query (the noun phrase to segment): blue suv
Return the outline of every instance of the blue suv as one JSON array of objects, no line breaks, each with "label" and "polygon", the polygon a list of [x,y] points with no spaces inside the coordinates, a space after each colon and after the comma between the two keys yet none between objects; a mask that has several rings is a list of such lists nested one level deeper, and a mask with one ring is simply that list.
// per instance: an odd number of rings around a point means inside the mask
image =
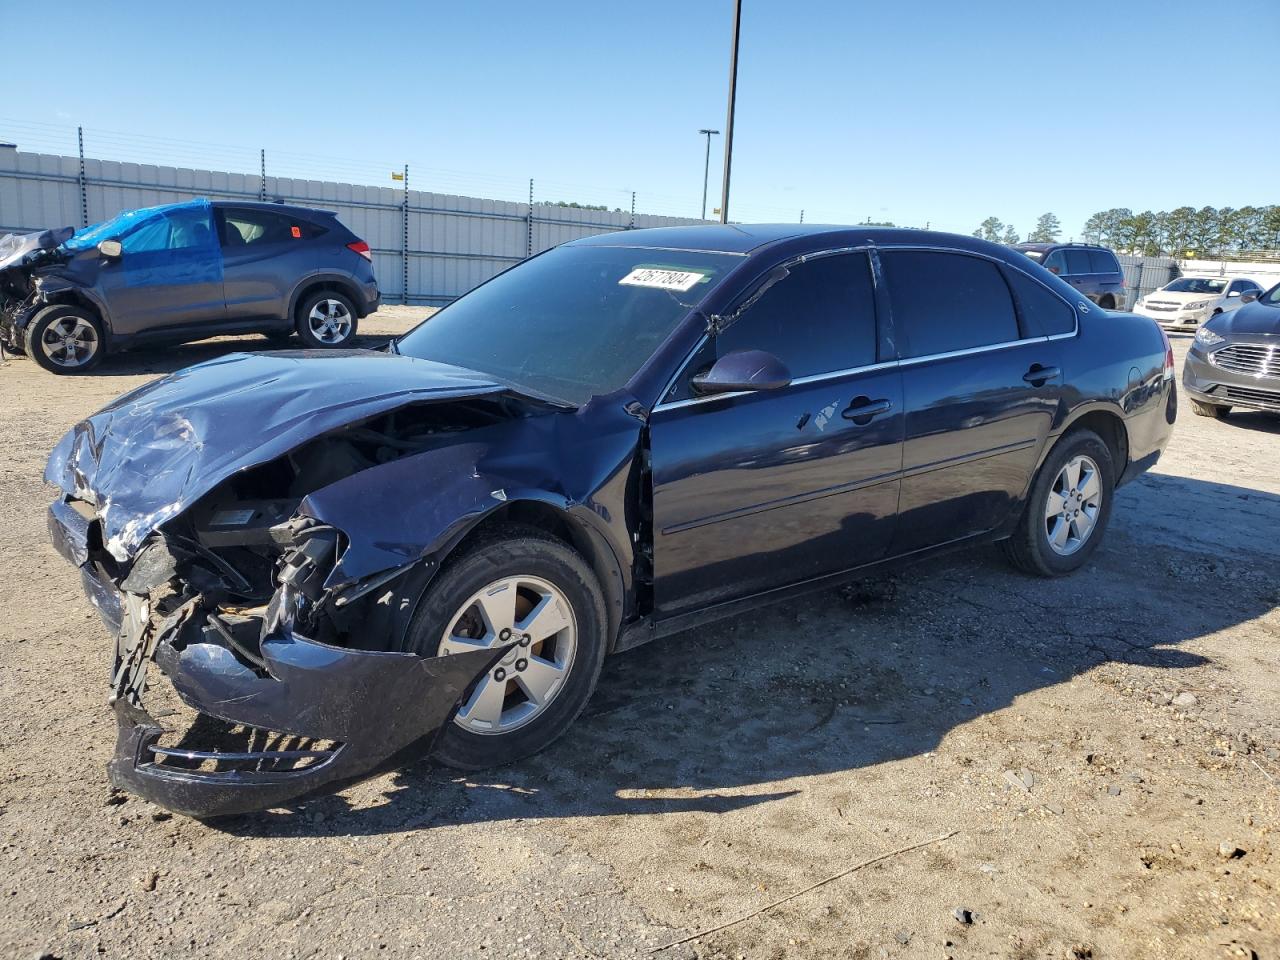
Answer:
[{"label": "blue suv", "polygon": [[1122,269],[1113,251],[1104,247],[1072,243],[1021,243],[1012,247],[1058,276],[1090,300],[1105,310],[1125,310],[1127,302]]},{"label": "blue suv", "polygon": [[90,371],[109,352],[146,344],[187,342],[227,334],[260,333],[282,341],[294,335],[307,347],[343,347],[354,339],[358,320],[376,309],[379,299],[369,246],[338,221],[333,213],[275,203],[200,200],[130,211],[78,232],[68,228],[0,238],[0,342],[58,375]]}]

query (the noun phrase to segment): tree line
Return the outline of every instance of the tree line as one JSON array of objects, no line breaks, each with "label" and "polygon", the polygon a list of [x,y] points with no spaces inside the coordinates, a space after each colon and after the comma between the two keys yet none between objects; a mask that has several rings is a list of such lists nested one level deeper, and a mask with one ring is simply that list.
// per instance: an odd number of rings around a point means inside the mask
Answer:
[{"label": "tree line", "polygon": [[[1082,241],[1107,246],[1121,253],[1147,256],[1198,257],[1241,256],[1273,254],[1280,249],[1280,204],[1256,207],[1225,208],[1183,206],[1170,211],[1134,213],[1130,208],[1115,208],[1095,213],[1085,222]],[[1021,241],[1016,229],[993,216],[985,219],[973,233],[975,237],[1006,244],[1015,244]],[[1038,217],[1035,228],[1026,238],[1026,242],[1056,242],[1062,235],[1060,220],[1051,212]]]},{"label": "tree line", "polygon": [[1257,254],[1280,250],[1280,204],[1259,207],[1225,208],[1204,207],[1197,209],[1187,206],[1160,212],[1144,211],[1136,214],[1128,208],[1116,208],[1096,213],[1085,222],[1083,237],[1088,242],[1104,244],[1121,252],[1147,256],[1206,257]]}]

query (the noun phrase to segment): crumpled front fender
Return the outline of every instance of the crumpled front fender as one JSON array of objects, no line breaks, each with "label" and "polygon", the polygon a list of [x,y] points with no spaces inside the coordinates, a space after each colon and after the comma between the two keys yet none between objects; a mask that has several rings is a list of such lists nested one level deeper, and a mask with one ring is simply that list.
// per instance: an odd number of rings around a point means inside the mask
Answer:
[{"label": "crumpled front fender", "polygon": [[155,658],[183,701],[196,710],[228,722],[317,741],[337,741],[333,748],[257,750],[239,753],[157,746],[164,729],[142,709],[119,698],[115,705],[119,729],[116,757],[108,766],[111,783],[171,810],[201,819],[255,811],[295,800],[321,787],[332,788],[426,754],[478,680],[510,649],[501,647],[441,657],[335,648],[283,630],[265,638],[260,646],[267,676],[238,659],[228,648],[211,643],[191,643],[181,649],[162,641]]}]

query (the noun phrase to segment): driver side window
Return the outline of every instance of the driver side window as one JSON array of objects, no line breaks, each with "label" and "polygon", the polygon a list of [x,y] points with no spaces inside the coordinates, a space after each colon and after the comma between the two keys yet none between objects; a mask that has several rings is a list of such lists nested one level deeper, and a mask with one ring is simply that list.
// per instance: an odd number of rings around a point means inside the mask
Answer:
[{"label": "driver side window", "polygon": [[773,284],[735,322],[714,339],[715,359],[735,350],[763,350],[776,356],[785,364],[794,380],[875,364],[877,339],[873,281],[868,257],[864,252],[826,256],[791,266],[787,275]]},{"label": "driver side window", "polygon": [[187,208],[166,211],[142,223],[121,240],[125,253],[133,255],[168,250],[212,248],[213,238],[211,217],[208,210]]}]

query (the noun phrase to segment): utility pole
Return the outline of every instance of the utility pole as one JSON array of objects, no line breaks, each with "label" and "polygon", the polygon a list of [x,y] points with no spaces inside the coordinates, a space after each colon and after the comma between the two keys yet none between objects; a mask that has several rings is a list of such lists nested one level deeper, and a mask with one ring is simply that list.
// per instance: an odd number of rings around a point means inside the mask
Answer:
[{"label": "utility pole", "polygon": [[706,136],[706,154],[704,166],[704,185],[702,201],[702,208],[701,219],[706,220],[706,206],[708,189],[709,173],[709,163],[710,141],[712,135],[719,135],[720,131],[708,129],[701,129],[699,133]]},{"label": "utility pole", "polygon": [[728,223],[731,166],[736,92],[737,70],[741,14],[741,0],[735,0],[729,83],[729,90],[727,116],[725,130],[725,153],[722,188],[722,200],[720,210],[720,223]]}]

